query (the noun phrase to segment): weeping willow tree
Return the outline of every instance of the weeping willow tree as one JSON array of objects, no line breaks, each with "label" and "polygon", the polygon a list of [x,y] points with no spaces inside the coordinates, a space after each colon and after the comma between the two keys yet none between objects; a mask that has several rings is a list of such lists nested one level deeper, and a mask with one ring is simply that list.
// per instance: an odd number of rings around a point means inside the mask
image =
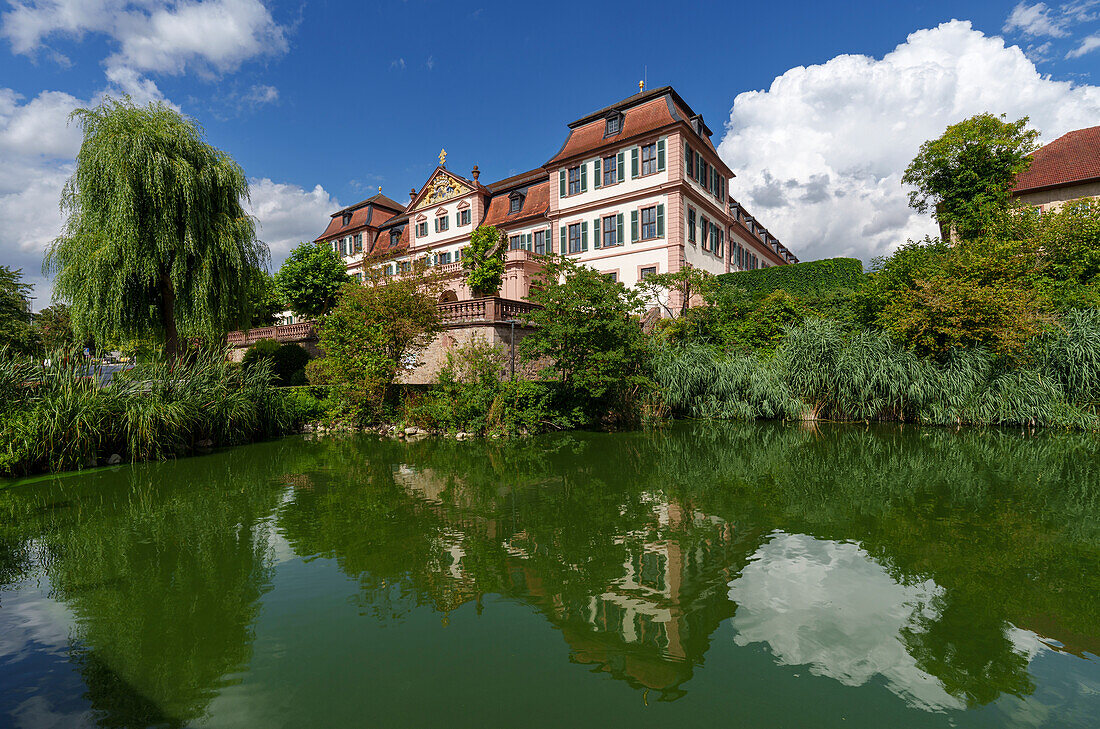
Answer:
[{"label": "weeping willow tree", "polygon": [[64,188],[60,205],[68,220],[62,234],[49,246],[44,267],[47,274],[56,274],[55,295],[70,304],[75,329],[102,339],[152,337],[162,340],[169,358],[179,356],[182,336],[217,336],[237,323],[241,311],[250,311],[249,294],[258,272],[266,268],[269,255],[266,245],[256,238],[254,222],[241,206],[250,192],[242,168],[225,153],[207,144],[195,123],[161,102],[139,107],[128,99],[108,99],[95,108],[74,110],[72,117],[83,126],[84,137],[74,173]]}]

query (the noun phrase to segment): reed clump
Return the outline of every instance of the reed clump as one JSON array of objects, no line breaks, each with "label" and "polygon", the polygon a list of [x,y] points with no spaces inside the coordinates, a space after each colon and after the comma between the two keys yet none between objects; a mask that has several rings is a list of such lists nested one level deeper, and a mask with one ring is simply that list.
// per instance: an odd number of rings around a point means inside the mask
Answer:
[{"label": "reed clump", "polygon": [[860,421],[894,421],[944,425],[991,425],[1046,426],[1093,429],[1100,425],[1100,312],[1090,310],[1067,313],[1054,329],[1032,341],[1026,350],[1015,356],[999,355],[980,347],[954,350],[939,358],[922,357],[898,343],[886,332],[870,329],[852,331],[829,319],[808,319],[787,332],[774,353],[725,352],[702,344],[666,345],[654,358],[653,375],[673,415],[729,420],[786,419]]},{"label": "reed clump", "polygon": [[148,364],[102,384],[99,371],[75,352],[54,352],[48,357],[49,365],[0,349],[0,475],[18,475],[95,466],[114,453],[131,462],[167,458],[192,452],[196,447],[230,445],[258,440],[287,432],[293,424],[291,414],[266,361],[246,370],[228,361],[223,351],[196,352],[180,362]]}]

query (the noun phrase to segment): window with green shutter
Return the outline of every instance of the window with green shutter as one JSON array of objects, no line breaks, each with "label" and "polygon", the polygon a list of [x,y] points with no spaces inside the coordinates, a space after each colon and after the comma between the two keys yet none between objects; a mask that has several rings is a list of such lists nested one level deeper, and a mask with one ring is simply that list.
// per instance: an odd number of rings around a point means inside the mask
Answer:
[{"label": "window with green shutter", "polygon": [[616,217],[616,237],[617,245],[622,245],[625,241],[623,227],[624,227],[623,218],[623,214],[619,213]]},{"label": "window with green shutter", "polygon": [[695,152],[689,145],[686,149],[685,159],[686,157],[686,171],[689,178],[695,178],[695,158],[694,160]]},{"label": "window with green shutter", "polygon": [[657,172],[664,171],[666,166],[666,139],[662,139],[657,141]]},{"label": "window with green shutter", "polygon": [[601,169],[601,158],[596,158],[594,162],[594,188],[600,188],[602,180]]},{"label": "window with green shutter", "polygon": [[623,182],[625,178],[625,152],[619,152],[617,156],[617,182]]},{"label": "window with green shutter", "polygon": [[588,251],[588,224],[586,220],[581,223],[581,251]]},{"label": "window with green shutter", "polygon": [[631,179],[639,177],[639,148],[635,147],[631,149]]},{"label": "window with green shutter", "polygon": [[587,192],[587,163],[582,163],[580,166],[580,192]]},{"label": "window with green shutter", "polygon": [[597,217],[593,223],[593,249],[600,249],[602,244],[601,222],[601,218]]},{"label": "window with green shutter", "polygon": [[559,174],[559,197],[563,199],[566,195],[566,172],[563,168]]},{"label": "window with green shutter", "polygon": [[565,255],[567,251],[567,230],[565,226],[560,226],[560,254]]},{"label": "window with green shutter", "polygon": [[631,242],[638,242],[638,211],[634,209],[631,213]]}]

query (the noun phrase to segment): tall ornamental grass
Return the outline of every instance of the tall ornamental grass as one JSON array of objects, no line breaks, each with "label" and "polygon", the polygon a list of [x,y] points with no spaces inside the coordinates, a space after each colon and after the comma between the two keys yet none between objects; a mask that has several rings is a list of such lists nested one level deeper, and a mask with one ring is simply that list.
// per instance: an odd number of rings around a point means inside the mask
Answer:
[{"label": "tall ornamental grass", "polygon": [[0,350],[0,475],[13,475],[73,469],[94,465],[115,453],[130,461],[158,459],[189,453],[199,444],[228,445],[261,439],[284,433],[293,425],[283,396],[272,384],[273,378],[266,361],[246,371],[228,362],[222,352],[200,352],[182,363],[149,365],[114,378],[108,385],[99,386],[98,370],[89,372],[87,361],[73,352],[52,353],[50,367]]},{"label": "tall ornamental grass", "polygon": [[656,354],[653,373],[668,406],[676,414],[701,418],[736,420],[773,419],[897,421],[947,425],[969,424],[1097,428],[1097,407],[1100,402],[1100,314],[1091,311],[1069,313],[1054,331],[1035,340],[1028,351],[1018,358],[999,357],[981,348],[955,350],[942,360],[924,359],[896,343],[887,333],[873,330],[850,333],[834,320],[813,319],[789,330],[773,355],[726,353],[701,345],[668,347]]}]

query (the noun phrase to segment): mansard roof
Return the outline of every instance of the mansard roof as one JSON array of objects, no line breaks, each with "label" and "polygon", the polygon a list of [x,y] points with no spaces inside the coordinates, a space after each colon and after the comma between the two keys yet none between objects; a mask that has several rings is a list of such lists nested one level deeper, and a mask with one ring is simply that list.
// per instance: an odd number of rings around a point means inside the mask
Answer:
[{"label": "mansard roof", "polygon": [[[670,85],[631,96],[617,103],[587,115],[569,124],[570,133],[559,152],[548,161],[547,165],[594,151],[607,145],[630,139],[682,122],[688,126],[697,134],[704,145],[712,151],[716,151],[710,139],[711,131],[675,91]],[[605,121],[612,113],[622,113],[623,120],[620,131],[609,137],[605,136]]]},{"label": "mansard roof", "polygon": [[[386,256],[401,253],[409,247],[409,225],[405,224],[408,220],[408,214],[402,214],[397,224],[389,223],[386,228],[379,231],[370,252],[371,256]],[[400,236],[396,245],[391,245],[391,233],[395,230],[400,230]]]},{"label": "mansard roof", "polygon": [[1032,153],[1030,168],[1019,175],[1012,193],[1017,194],[1031,191],[1080,183],[1100,178],[1100,125],[1088,128],[1071,131]]},{"label": "mansard roof", "polygon": [[[492,196],[482,225],[507,225],[547,216],[549,209],[549,181],[547,173],[543,172],[538,182],[501,187],[499,193]],[[511,213],[511,196],[517,192],[524,196],[519,212]]]},{"label": "mansard roof", "polygon": [[548,179],[548,172],[544,169],[540,167],[488,184],[486,187],[491,193],[495,194],[502,191],[507,191],[526,184],[531,184],[540,180]]},{"label": "mansard roof", "polygon": [[[332,238],[359,232],[368,227],[378,227],[395,215],[404,211],[404,207],[381,193],[377,194],[356,204],[343,208],[331,214],[329,223],[324,232],[316,238],[314,242],[321,242]],[[345,225],[344,218],[345,214],[350,214],[350,219]]]}]

